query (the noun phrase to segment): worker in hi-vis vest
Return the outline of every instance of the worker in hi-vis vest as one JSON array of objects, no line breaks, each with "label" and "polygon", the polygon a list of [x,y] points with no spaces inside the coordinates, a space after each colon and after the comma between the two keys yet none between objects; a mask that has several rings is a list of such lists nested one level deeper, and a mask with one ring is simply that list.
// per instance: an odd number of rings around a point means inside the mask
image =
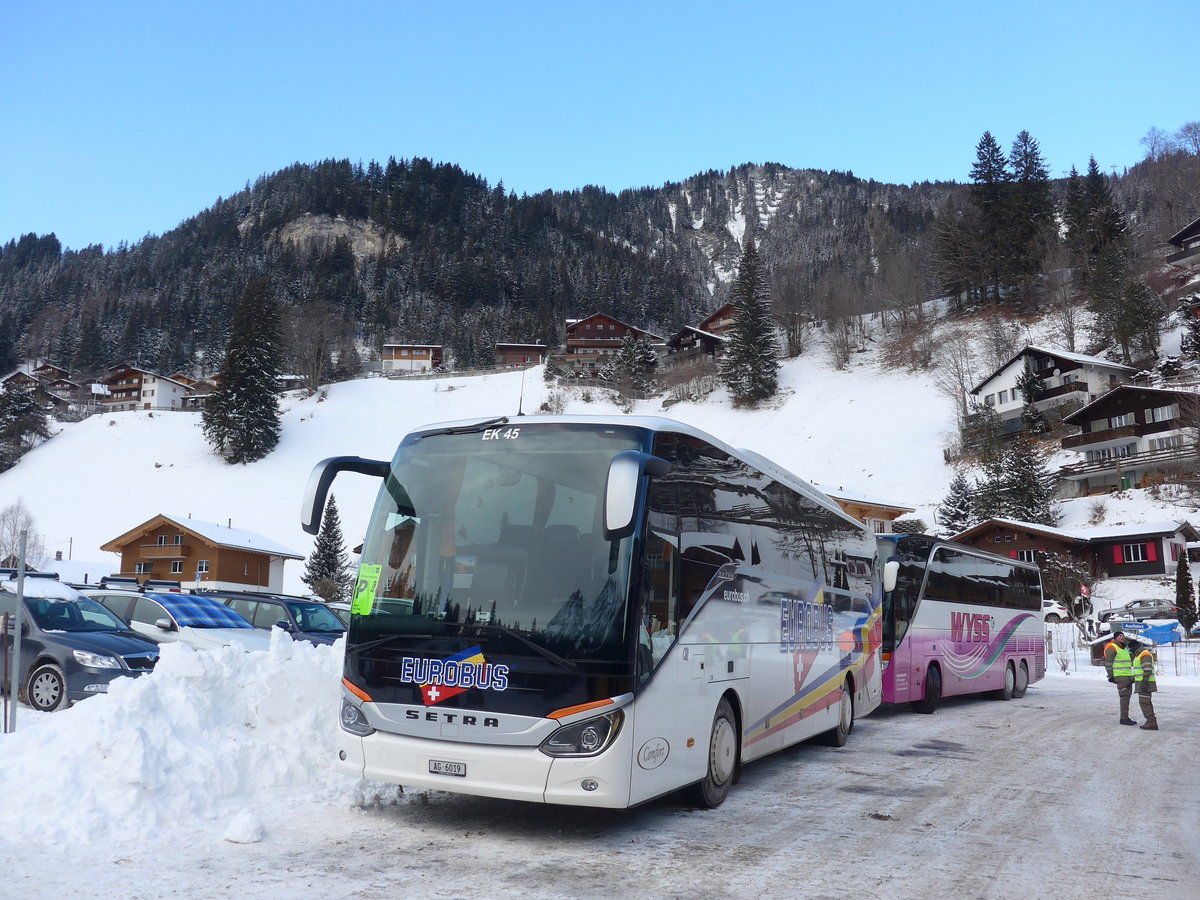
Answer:
[{"label": "worker in hi-vis vest", "polygon": [[1109,681],[1115,683],[1118,691],[1120,714],[1119,722],[1123,725],[1137,725],[1136,721],[1132,720],[1129,715],[1129,709],[1134,683],[1134,673],[1132,656],[1124,632],[1117,632],[1105,650],[1105,666]]},{"label": "worker in hi-vis vest", "polygon": [[1133,660],[1134,675],[1140,708],[1146,721],[1141,726],[1141,730],[1158,730],[1156,715],[1153,705],[1152,694],[1157,690],[1155,672],[1155,659],[1151,649],[1145,648]]}]

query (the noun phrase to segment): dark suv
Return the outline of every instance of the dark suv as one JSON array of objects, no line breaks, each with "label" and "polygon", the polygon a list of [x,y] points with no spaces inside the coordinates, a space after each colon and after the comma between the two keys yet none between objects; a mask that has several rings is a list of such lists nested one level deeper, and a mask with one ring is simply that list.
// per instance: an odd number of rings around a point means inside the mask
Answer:
[{"label": "dark suv", "polygon": [[[159,655],[157,644],[130,631],[128,626],[97,601],[80,595],[73,588],[50,579],[26,577],[24,584],[24,613],[21,637],[21,688],[29,705],[40,711],[53,711],[95,694],[107,692],[110,683],[119,677],[140,675],[153,670]],[[9,580],[0,580],[0,615],[6,612],[12,617],[17,608],[16,584]],[[10,653],[13,643],[11,624],[6,638]]]},{"label": "dark suv", "polygon": [[292,635],[293,639],[318,644],[331,644],[345,633],[346,626],[325,603],[298,596],[257,592],[213,591],[198,592],[211,597],[237,612],[258,628],[267,629],[278,626]]},{"label": "dark suv", "polygon": [[1119,620],[1131,620],[1139,622],[1152,619],[1174,619],[1178,617],[1178,609],[1173,601],[1147,598],[1132,601],[1121,607],[1106,610],[1100,613],[1100,621]]}]

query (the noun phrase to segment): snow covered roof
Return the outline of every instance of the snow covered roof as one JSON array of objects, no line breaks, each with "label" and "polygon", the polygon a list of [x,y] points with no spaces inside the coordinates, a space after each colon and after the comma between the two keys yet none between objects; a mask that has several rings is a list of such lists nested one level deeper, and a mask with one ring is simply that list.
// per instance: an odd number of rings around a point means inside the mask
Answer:
[{"label": "snow covered roof", "polygon": [[1186,536],[1198,534],[1187,520],[1171,520],[1147,523],[1125,524],[1110,526],[1064,529],[1023,521],[998,517],[986,520],[952,537],[952,541],[960,541],[990,526],[1000,525],[1050,536],[1066,541],[1088,542],[1147,535],[1174,534],[1182,530]]},{"label": "snow covered roof", "polygon": [[245,550],[299,560],[305,557],[253,531],[209,523],[183,516],[172,516],[161,514],[103,545],[101,549],[118,552],[128,540],[155,527],[164,522],[168,522],[207,541],[215,546]]},{"label": "snow covered roof", "polygon": [[1028,345],[972,388],[970,393],[976,394],[989,382],[1015,361],[1026,355],[1038,354],[1083,365],[1087,365],[1111,369],[1119,369],[1131,374],[1137,372],[1135,368],[1101,358],[1067,351]]},{"label": "snow covered roof", "polygon": [[916,508],[904,506],[888,501],[881,500],[855,489],[847,490],[840,486],[835,489],[813,481],[813,485],[830,497],[834,499],[908,512],[913,512]]}]

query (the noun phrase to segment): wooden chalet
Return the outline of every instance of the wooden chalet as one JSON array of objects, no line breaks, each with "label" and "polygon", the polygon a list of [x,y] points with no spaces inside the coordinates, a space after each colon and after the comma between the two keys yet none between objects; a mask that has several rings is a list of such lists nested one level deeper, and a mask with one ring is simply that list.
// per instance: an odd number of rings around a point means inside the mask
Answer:
[{"label": "wooden chalet", "polygon": [[183,587],[241,590],[283,591],[283,563],[289,559],[300,560],[304,557],[254,532],[185,518],[178,518],[159,514],[103,545],[100,549],[121,555],[120,575],[134,577],[143,583],[147,578],[179,580]]},{"label": "wooden chalet", "polygon": [[541,364],[545,359],[548,347],[539,344],[505,343],[495,343],[495,365],[499,367],[518,367]]},{"label": "wooden chalet", "polygon": [[1200,268],[1200,217],[1191,222],[1167,239],[1167,243],[1178,248],[1177,252],[1170,254],[1166,259],[1166,263],[1191,271]]},{"label": "wooden chalet", "polygon": [[443,345],[403,344],[384,344],[381,350],[381,370],[384,375],[432,371],[443,363]]},{"label": "wooden chalet", "polygon": [[568,321],[566,327],[566,347],[562,360],[565,368],[573,374],[580,375],[595,374],[618,352],[625,337],[631,335],[638,339],[646,339],[655,345],[666,343],[662,337],[627,324],[608,315],[597,313],[582,319]]},{"label": "wooden chalet", "polygon": [[98,382],[107,392],[97,394],[98,406],[108,411],[151,410],[184,409],[183,401],[189,390],[187,386],[173,379],[130,365],[118,365],[107,370]]}]

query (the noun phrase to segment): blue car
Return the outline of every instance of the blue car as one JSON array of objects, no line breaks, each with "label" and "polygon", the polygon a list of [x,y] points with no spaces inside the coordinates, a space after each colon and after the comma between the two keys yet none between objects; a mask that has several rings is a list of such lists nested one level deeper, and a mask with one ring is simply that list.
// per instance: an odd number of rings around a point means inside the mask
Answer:
[{"label": "blue car", "polygon": [[[54,711],[98,693],[105,693],[112,682],[122,677],[138,676],[152,671],[160,655],[156,643],[132,632],[128,626],[97,601],[80,595],[73,588],[50,579],[26,577],[24,584],[24,612],[21,634],[21,690],[30,706],[40,711]],[[11,622],[17,608],[16,583],[11,580],[0,580],[0,614],[9,613]],[[14,642],[12,625],[5,637],[10,653]]]}]

